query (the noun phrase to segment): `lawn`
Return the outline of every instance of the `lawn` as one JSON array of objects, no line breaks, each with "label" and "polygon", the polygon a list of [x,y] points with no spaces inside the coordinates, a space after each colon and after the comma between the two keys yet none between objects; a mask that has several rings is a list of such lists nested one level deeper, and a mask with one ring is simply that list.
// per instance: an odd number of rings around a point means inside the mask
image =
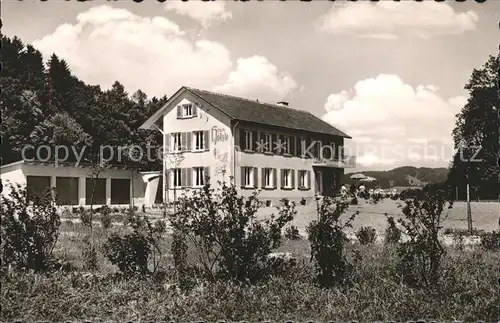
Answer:
[{"label": "lawn", "polygon": [[[98,225],[94,229],[94,242],[98,251],[98,272],[90,273],[83,269],[83,242],[90,229],[82,224],[63,220],[60,229],[61,234],[54,252],[56,257],[74,265],[72,272],[60,272],[50,275],[23,273],[15,273],[9,277],[2,277],[0,321],[33,321],[38,320],[61,321],[89,320],[94,321],[201,321],[283,321],[287,320],[302,321],[348,321],[404,321],[420,319],[426,320],[497,321],[500,317],[500,300],[498,294],[498,268],[500,252],[483,250],[477,246],[469,249],[460,249],[455,246],[446,246],[447,254],[443,260],[443,275],[440,288],[430,291],[406,286],[393,274],[396,258],[394,246],[385,246],[381,244],[363,245],[356,243],[346,245],[346,253],[353,266],[352,285],[323,289],[314,284],[315,266],[310,260],[310,243],[306,240],[287,240],[275,251],[293,253],[298,261],[297,267],[285,275],[251,286],[244,286],[229,282],[203,283],[189,291],[179,291],[172,273],[171,235],[165,234],[160,242],[162,253],[160,267],[166,276],[143,279],[118,280],[111,275],[118,270],[101,253],[101,247],[112,232],[123,234],[131,228],[115,223],[107,230]],[[350,208],[346,217],[353,212],[360,211],[354,223],[354,230],[367,225],[375,227],[380,235],[386,228],[385,213],[395,216],[401,212],[397,202],[386,200],[376,205],[364,203]],[[497,203],[472,203],[472,212],[477,228],[490,231],[496,228],[499,209]],[[466,228],[464,203],[459,203],[450,211],[445,227]],[[317,217],[313,205],[297,206],[298,214],[293,224],[303,230],[310,221]],[[277,209],[266,208],[259,210],[259,217],[264,218]],[[189,247],[187,256],[190,263],[196,262],[196,252]]]},{"label": "lawn", "polygon": [[[363,199],[359,199],[359,205],[351,205],[348,211],[341,217],[347,219],[353,212],[360,211],[353,223],[353,228],[349,231],[356,231],[363,226],[370,226],[376,229],[378,234],[383,234],[387,226],[386,214],[397,219],[402,217],[402,206],[404,206],[404,202],[385,199],[376,204],[370,204]],[[471,211],[474,229],[489,231],[498,230],[499,226],[498,222],[500,215],[500,203],[496,202],[471,202]],[[467,229],[466,210],[466,202],[456,202],[451,209],[445,209],[447,217],[443,224],[444,228]],[[304,206],[300,205],[296,206],[297,211],[297,215],[292,224],[296,226],[302,234],[309,223],[317,218],[316,205],[314,202]],[[259,218],[263,219],[276,212],[276,209],[272,207],[265,207],[259,210]]]}]

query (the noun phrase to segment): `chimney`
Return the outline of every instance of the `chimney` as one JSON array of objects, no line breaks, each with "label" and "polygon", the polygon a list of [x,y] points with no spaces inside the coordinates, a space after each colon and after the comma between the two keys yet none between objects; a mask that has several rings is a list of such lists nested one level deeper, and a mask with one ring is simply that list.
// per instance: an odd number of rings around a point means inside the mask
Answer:
[{"label": "chimney", "polygon": [[281,106],[288,107],[289,105],[289,103],[285,101],[280,101],[276,103]]}]

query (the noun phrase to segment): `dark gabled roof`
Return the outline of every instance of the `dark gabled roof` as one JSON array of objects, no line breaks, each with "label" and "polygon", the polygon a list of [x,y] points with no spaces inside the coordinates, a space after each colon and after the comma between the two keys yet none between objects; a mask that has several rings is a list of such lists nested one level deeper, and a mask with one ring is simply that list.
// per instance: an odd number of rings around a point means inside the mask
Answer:
[{"label": "dark gabled roof", "polygon": [[259,102],[243,98],[187,87],[183,87],[188,91],[202,99],[221,111],[232,119],[236,120],[268,125],[311,132],[332,135],[347,138],[351,137],[328,123],[315,116],[311,113],[306,111],[267,103]]}]

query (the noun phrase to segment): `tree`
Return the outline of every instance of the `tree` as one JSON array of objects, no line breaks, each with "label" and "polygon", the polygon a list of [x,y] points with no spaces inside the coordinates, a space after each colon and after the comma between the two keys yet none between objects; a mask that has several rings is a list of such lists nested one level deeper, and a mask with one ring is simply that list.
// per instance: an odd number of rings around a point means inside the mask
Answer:
[{"label": "tree", "polygon": [[[497,92],[500,79],[498,74],[499,60],[491,55],[485,65],[480,70],[474,69],[472,73],[471,78],[464,88],[469,91],[470,96],[467,103],[457,117],[456,126],[453,132],[454,145],[457,152],[453,159],[448,179],[448,184],[464,188],[467,183],[478,188],[479,198],[495,199],[499,196],[498,180],[499,170],[497,166],[497,154],[499,150],[497,116],[497,111],[500,107],[500,99]],[[466,189],[460,189],[462,193]]]}]

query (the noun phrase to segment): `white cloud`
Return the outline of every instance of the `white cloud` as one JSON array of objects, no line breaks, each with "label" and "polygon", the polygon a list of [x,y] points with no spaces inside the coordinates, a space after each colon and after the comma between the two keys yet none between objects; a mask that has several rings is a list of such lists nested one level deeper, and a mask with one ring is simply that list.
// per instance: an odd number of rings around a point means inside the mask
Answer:
[{"label": "white cloud", "polygon": [[[263,86],[253,83],[265,80],[272,87],[264,88],[263,95],[281,97],[288,87],[295,83],[290,78],[279,76],[278,68],[264,58],[251,58],[237,60],[236,69],[229,50],[221,43],[204,39],[191,40],[178,25],[163,17],[141,17],[126,10],[113,8],[107,5],[102,5],[78,14],[76,24],[63,24],[52,33],[34,42],[33,45],[41,51],[46,58],[54,52],[67,61],[73,73],[89,84],[100,84],[104,88],[109,88],[115,80],[121,82],[130,93],[140,88],[150,96],[169,95],[184,85],[211,90],[220,87],[236,94],[246,95],[250,93],[260,98],[259,90]],[[248,86],[248,92],[240,86]],[[256,68],[253,72],[248,68]]]},{"label": "white cloud", "polygon": [[451,34],[458,34],[475,29],[479,17],[474,11],[456,12],[448,3],[439,3],[432,1],[417,2],[413,1],[402,2],[384,1],[373,3],[365,1],[344,5],[334,4],[329,12],[320,18],[318,22],[320,29],[333,34],[345,34],[373,38],[389,40],[397,39],[400,34],[408,35],[426,39],[436,35]]},{"label": "white cloud", "polygon": [[227,82],[223,85],[215,87],[215,90],[219,92],[237,95],[253,95],[257,98],[273,103],[273,101],[279,100],[283,98],[298,86],[291,77],[284,75],[280,75],[276,66],[269,62],[265,57],[259,56],[254,56],[247,58],[238,58],[236,70],[229,74]]},{"label": "white cloud", "polygon": [[352,89],[328,96],[325,106],[326,114],[321,118],[350,134],[354,138],[347,146],[351,153],[358,156],[357,163],[363,165],[397,163],[402,164],[414,164],[416,156],[421,156],[419,163],[437,163],[441,166],[448,164],[453,149],[451,133],[455,123],[455,116],[467,101],[464,97],[442,98],[437,94],[437,87],[430,85],[413,87],[405,83],[398,76],[381,74],[374,78],[365,79],[356,83]]},{"label": "white cloud", "polygon": [[222,0],[206,2],[193,0],[191,1],[171,1],[166,3],[165,8],[166,10],[173,11],[181,15],[186,15],[202,24],[203,27],[207,27],[214,21],[224,21],[232,19],[232,14],[226,10],[226,3]]}]

